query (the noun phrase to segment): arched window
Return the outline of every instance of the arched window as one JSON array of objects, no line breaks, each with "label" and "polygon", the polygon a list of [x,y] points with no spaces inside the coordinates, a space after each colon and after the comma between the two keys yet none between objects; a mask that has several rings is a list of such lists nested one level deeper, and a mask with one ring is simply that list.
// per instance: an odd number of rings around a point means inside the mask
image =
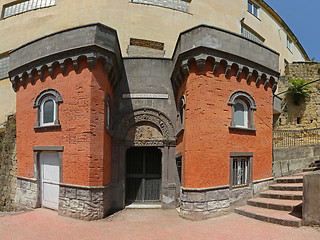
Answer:
[{"label": "arched window", "polygon": [[229,99],[228,103],[232,108],[232,118],[231,123],[229,128],[236,130],[237,129],[241,129],[256,130],[255,127],[253,119],[253,113],[256,109],[256,104],[252,96],[249,94],[243,91],[237,91],[233,93],[232,93]]},{"label": "arched window", "polygon": [[56,127],[60,126],[59,117],[59,104],[63,102],[62,99],[61,95],[57,90],[53,89],[47,89],[43,91],[36,97],[33,108],[37,108],[37,121],[34,128],[49,127]]},{"label": "arched window", "polygon": [[238,127],[243,127],[248,128],[248,107],[247,105],[244,101],[240,99],[236,99],[234,107],[234,116],[235,126]]},{"label": "arched window", "polygon": [[54,125],[54,124],[56,117],[56,105],[55,100],[51,97],[53,96],[48,96],[50,97],[46,97],[41,103],[40,112],[40,125],[43,126],[50,125]]}]

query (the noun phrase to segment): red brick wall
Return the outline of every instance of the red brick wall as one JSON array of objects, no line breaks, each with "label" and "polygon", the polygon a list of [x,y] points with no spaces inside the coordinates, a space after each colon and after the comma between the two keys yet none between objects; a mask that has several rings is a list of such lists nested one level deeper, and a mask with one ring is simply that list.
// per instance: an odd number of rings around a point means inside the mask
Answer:
[{"label": "red brick wall", "polygon": [[[112,99],[112,90],[108,81],[107,75],[102,73],[102,66],[99,62],[93,71],[88,70],[86,61],[81,61],[79,71],[75,72],[72,65],[68,63],[66,75],[62,75],[58,66],[55,77],[52,79],[46,71],[44,81],[37,79],[35,84],[27,83],[26,87],[20,86],[16,95],[17,109],[17,158],[18,176],[29,177],[33,177],[34,171],[33,146],[64,146],[63,159],[63,183],[88,186],[97,186],[108,183],[110,180],[111,139],[104,131],[105,116],[104,111],[105,106],[104,101],[106,92],[108,92]],[[33,128],[36,122],[37,116],[37,110],[33,108],[34,100],[39,93],[48,88],[53,88],[59,91],[63,99],[63,103],[59,105],[59,118],[61,126],[61,130],[36,132]]]},{"label": "red brick wall", "polygon": [[[186,98],[184,141],[179,142],[184,148],[184,187],[197,188],[211,187],[225,185],[229,185],[230,152],[253,152],[253,180],[264,179],[272,176],[272,118],[273,110],[272,91],[270,86],[266,91],[261,83],[257,88],[253,80],[248,86],[243,72],[242,79],[238,81],[235,76],[235,69],[232,69],[230,78],[226,78],[224,74],[224,68],[221,64],[217,73],[213,74],[211,64],[207,62],[204,72],[198,72],[196,64],[192,64],[190,74],[186,82],[184,94]],[[254,123],[257,130],[255,134],[250,134],[242,132],[229,132],[232,110],[228,103],[230,95],[237,90],[242,90],[252,95],[257,105],[257,109],[254,113]]]}]

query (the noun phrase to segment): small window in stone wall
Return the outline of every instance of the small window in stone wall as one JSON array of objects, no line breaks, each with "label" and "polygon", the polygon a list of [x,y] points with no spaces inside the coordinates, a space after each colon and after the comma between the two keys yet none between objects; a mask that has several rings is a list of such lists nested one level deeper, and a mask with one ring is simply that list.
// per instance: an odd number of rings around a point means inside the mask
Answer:
[{"label": "small window in stone wall", "polygon": [[7,55],[2,55],[4,56],[0,56],[0,80],[3,79],[8,78],[9,64],[9,56]]},{"label": "small window in stone wall", "polygon": [[257,5],[250,1],[248,1],[248,11],[256,17],[259,18],[259,11],[260,9]]},{"label": "small window in stone wall", "polygon": [[233,188],[249,186],[251,184],[252,180],[252,169],[252,161],[253,153],[241,153],[243,152],[237,153],[235,152],[230,154],[230,187]]},{"label": "small window in stone wall", "polygon": [[130,38],[130,43],[128,47],[127,52],[129,57],[156,57],[160,58],[164,57],[165,53],[164,48],[164,43],[150,40],[140,39],[134,38]]},{"label": "small window in stone wall", "polygon": [[191,0],[131,0],[132,3],[137,3],[151,5],[167,8],[189,13],[190,4]]},{"label": "small window in stone wall", "polygon": [[182,154],[178,154],[180,155],[176,157],[176,165],[179,181],[181,187],[182,185],[182,163],[183,165],[182,160]]},{"label": "small window in stone wall", "polygon": [[176,125],[177,131],[177,136],[181,135],[183,133],[184,129],[184,124],[185,112],[185,108],[186,102],[185,97],[186,96],[182,95],[178,104],[177,115],[177,121]]},{"label": "small window in stone wall", "polygon": [[287,47],[289,51],[292,51],[292,41],[289,37],[288,35],[287,38]]},{"label": "small window in stone wall", "polygon": [[4,5],[2,16],[3,19],[16,15],[26,12],[42,8],[50,7],[55,5],[55,1],[57,0],[26,0],[24,1],[15,1],[5,6]]},{"label": "small window in stone wall", "polygon": [[106,110],[105,115],[105,126],[106,130],[110,130],[111,128],[111,105],[112,105],[110,96],[108,95],[110,94],[107,94],[105,100],[105,112]]}]

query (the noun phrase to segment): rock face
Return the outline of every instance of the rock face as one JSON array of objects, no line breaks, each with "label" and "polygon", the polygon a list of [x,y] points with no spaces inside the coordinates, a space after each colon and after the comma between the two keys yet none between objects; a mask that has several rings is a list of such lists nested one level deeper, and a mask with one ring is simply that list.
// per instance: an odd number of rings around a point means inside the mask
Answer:
[{"label": "rock face", "polygon": [[4,128],[0,130],[0,211],[13,211],[15,208],[14,203],[16,184],[17,171],[16,150],[16,143],[15,116],[10,116],[5,124]]},{"label": "rock face", "polygon": [[311,87],[310,92],[310,98],[307,99],[298,106],[294,105],[292,99],[287,98],[283,92],[287,90],[287,86],[291,78],[298,79],[296,78],[304,79],[307,81],[314,81],[320,79],[320,64],[315,62],[300,62],[296,63],[289,64],[286,70],[286,75],[281,77],[279,81],[278,88],[279,97],[283,98],[282,105],[282,112],[275,125],[274,130],[287,130],[300,129],[304,128],[308,129],[320,127],[320,107],[319,109],[320,101],[320,81],[315,82],[310,84]]}]

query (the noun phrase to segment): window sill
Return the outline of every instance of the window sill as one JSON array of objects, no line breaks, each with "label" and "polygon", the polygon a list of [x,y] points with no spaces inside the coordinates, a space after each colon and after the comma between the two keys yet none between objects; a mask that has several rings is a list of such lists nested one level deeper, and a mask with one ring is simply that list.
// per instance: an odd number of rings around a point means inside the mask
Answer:
[{"label": "window sill", "polygon": [[257,19],[257,20],[261,21],[261,19],[260,18],[249,11],[247,9],[248,14],[249,13]]},{"label": "window sill", "polygon": [[36,132],[53,131],[56,130],[61,130],[61,125],[59,124],[54,124],[56,125],[40,126],[35,126],[34,129]]},{"label": "window sill", "polygon": [[254,128],[245,128],[233,126],[229,126],[229,130],[231,131],[240,132],[255,133],[256,131],[256,129]]},{"label": "window sill", "polygon": [[243,189],[251,189],[252,188],[250,183],[245,183],[247,184],[234,185],[230,185],[230,190]]}]

